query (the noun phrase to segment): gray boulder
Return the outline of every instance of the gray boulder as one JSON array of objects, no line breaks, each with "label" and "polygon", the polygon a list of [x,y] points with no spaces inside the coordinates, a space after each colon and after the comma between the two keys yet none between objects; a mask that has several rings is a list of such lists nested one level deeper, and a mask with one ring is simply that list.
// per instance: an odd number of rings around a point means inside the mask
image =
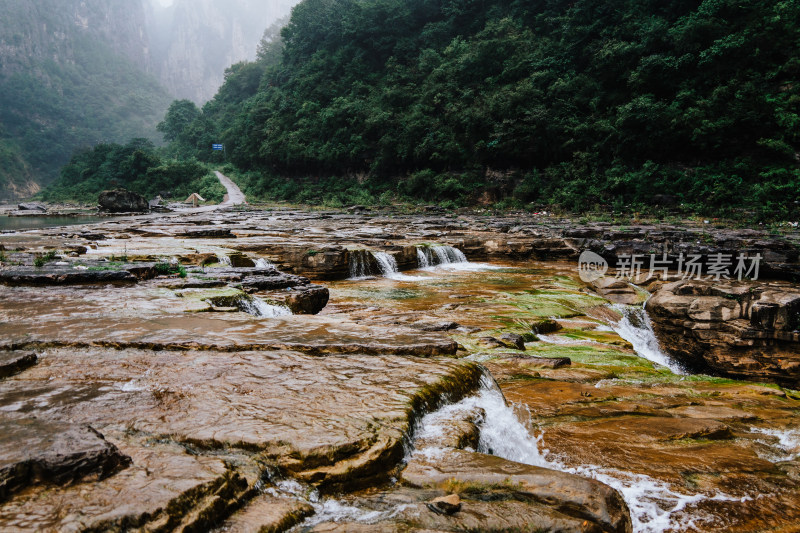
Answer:
[{"label": "gray boulder", "polygon": [[117,190],[104,191],[100,193],[98,201],[101,210],[114,213],[149,212],[149,203],[144,197],[134,192],[123,189],[115,189]]},{"label": "gray boulder", "polygon": [[18,204],[18,210],[23,211],[31,211],[46,212],[48,207],[40,203],[36,202],[30,202],[28,203],[22,203]]}]

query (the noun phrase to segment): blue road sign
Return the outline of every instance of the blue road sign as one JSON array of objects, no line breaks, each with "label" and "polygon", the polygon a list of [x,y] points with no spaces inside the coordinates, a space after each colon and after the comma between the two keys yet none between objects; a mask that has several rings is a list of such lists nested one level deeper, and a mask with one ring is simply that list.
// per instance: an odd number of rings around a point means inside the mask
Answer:
[{"label": "blue road sign", "polygon": [[212,144],[212,150],[217,151],[222,151],[223,149],[223,144]]}]

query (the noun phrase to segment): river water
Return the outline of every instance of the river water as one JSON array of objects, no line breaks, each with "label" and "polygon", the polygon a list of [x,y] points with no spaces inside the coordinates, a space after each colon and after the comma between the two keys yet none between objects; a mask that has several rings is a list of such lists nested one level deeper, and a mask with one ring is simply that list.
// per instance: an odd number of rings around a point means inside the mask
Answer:
[{"label": "river water", "polygon": [[0,216],[0,232],[50,228],[55,227],[90,224],[109,221],[110,217],[102,217],[89,215],[85,216],[28,216],[18,217]]}]

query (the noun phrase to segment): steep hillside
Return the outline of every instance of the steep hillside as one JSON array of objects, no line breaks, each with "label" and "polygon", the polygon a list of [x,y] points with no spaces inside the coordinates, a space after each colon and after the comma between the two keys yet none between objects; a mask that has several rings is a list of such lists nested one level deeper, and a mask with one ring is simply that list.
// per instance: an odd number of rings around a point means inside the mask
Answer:
[{"label": "steep hillside", "polygon": [[172,99],[153,77],[144,74],[150,63],[150,53],[145,24],[145,12],[140,2],[117,2],[109,0],[38,0],[34,1],[0,0],[0,104],[0,198],[17,196],[37,190],[35,182],[46,183],[53,179],[76,147],[95,144],[99,141],[126,141],[132,137],[160,138],[154,128]]},{"label": "steep hillside", "polygon": [[166,8],[152,7],[150,28],[153,62],[152,71],[176,98],[191,100],[200,105],[211,99],[222,84],[225,69],[238,62],[254,58],[257,45],[265,29],[279,19],[287,16],[297,0],[278,0],[267,2],[256,0],[228,0],[224,2],[213,0],[175,0],[174,4]]},{"label": "steep hillside", "polygon": [[570,209],[634,210],[652,203],[683,204],[699,212],[726,212],[737,209],[763,217],[792,217],[800,215],[800,3],[790,2],[588,0],[477,1],[305,0],[296,7],[284,33],[285,49],[281,64],[267,73],[256,94],[243,101],[234,126],[223,135],[229,152],[240,169],[257,171],[253,189],[296,197],[323,177],[326,186],[305,196],[323,199],[333,183],[352,182],[373,193],[462,203],[503,199],[513,205],[554,204]]}]

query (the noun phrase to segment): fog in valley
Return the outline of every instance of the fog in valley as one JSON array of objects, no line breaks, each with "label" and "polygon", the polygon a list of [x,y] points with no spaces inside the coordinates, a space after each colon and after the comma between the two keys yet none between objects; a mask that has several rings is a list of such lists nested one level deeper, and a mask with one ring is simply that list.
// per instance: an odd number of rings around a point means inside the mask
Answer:
[{"label": "fog in valley", "polygon": [[147,25],[151,46],[152,72],[176,98],[186,98],[200,104],[210,99],[222,83],[225,69],[233,64],[246,59],[254,60],[257,46],[266,28],[280,19],[286,18],[297,0],[231,0],[224,2],[209,0],[149,0],[147,7]]}]

